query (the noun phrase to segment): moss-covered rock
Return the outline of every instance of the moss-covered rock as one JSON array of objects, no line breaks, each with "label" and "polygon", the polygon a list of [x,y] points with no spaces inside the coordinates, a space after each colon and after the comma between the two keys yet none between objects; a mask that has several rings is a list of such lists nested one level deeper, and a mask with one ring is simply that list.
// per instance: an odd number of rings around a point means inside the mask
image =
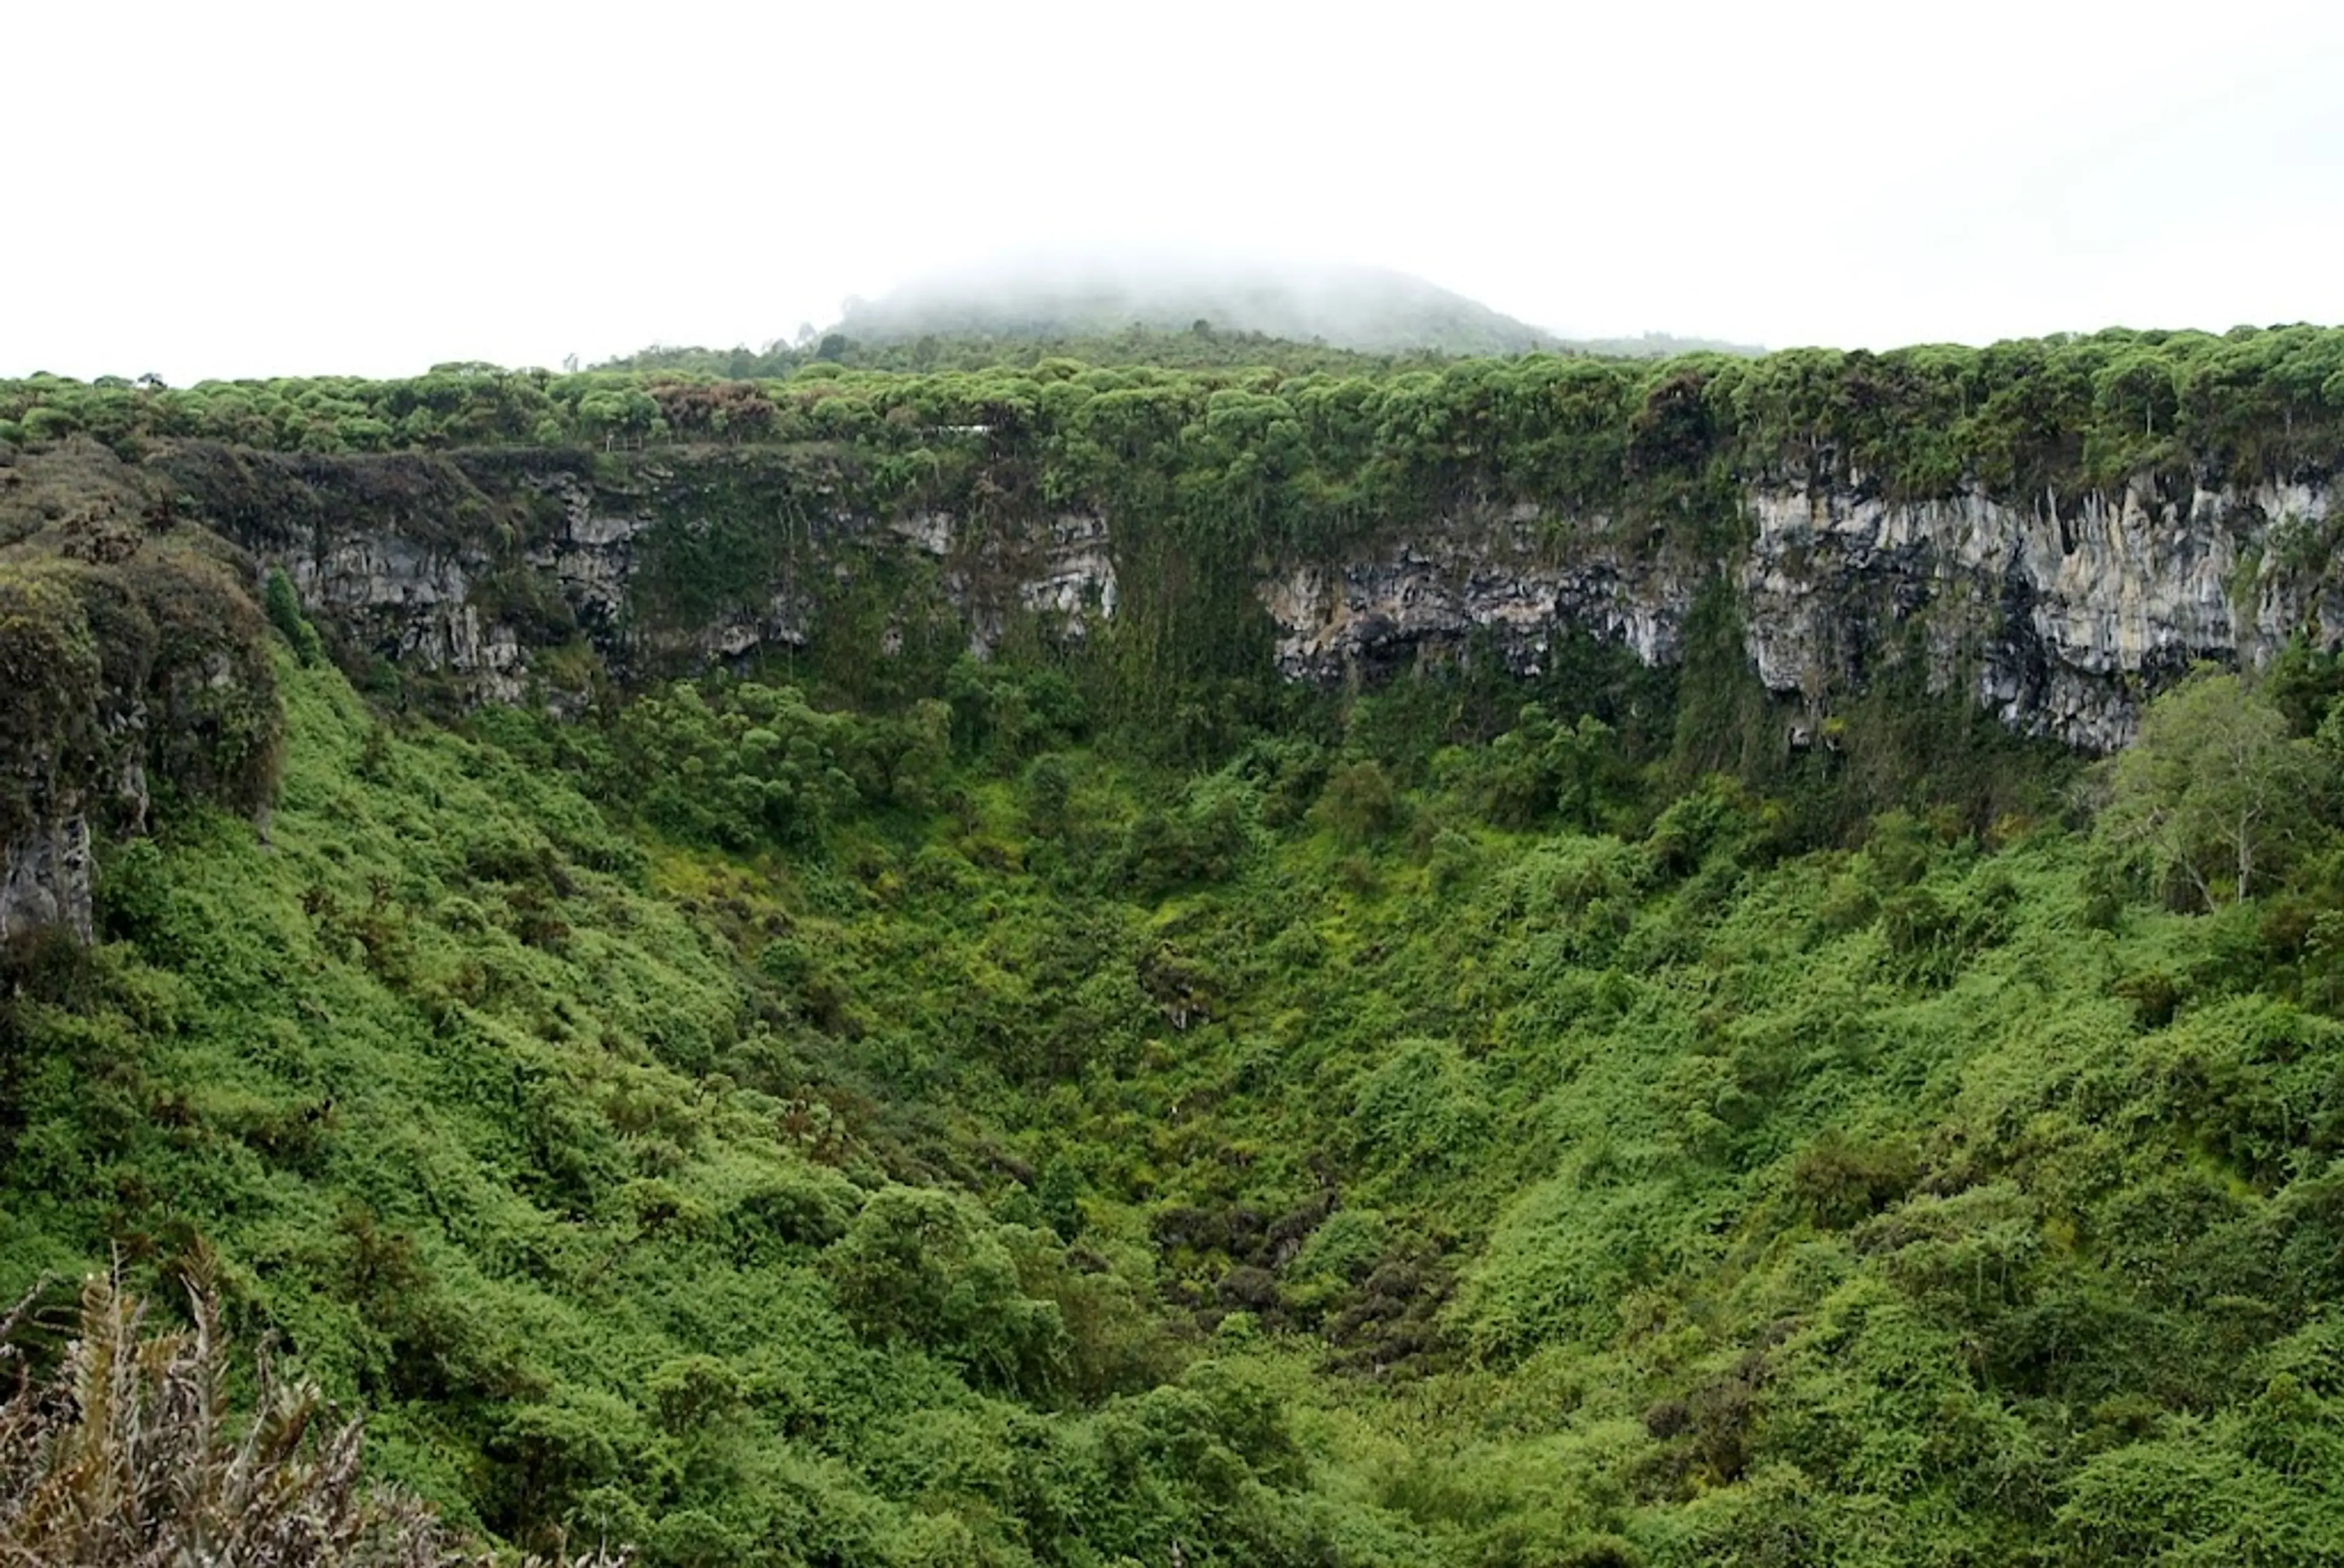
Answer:
[{"label": "moss-covered rock", "polygon": [[142,831],[155,793],[173,803],[210,802],[251,815],[266,806],[274,785],[281,725],[266,622],[249,591],[252,562],[219,538],[146,510],[147,492],[106,454],[69,448],[10,468],[0,550],[0,937],[59,924],[87,936],[91,834]]}]

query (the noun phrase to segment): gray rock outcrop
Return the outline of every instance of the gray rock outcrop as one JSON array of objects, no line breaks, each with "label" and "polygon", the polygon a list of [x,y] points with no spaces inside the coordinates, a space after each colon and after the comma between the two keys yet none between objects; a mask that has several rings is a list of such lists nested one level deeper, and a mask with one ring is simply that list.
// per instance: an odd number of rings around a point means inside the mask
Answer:
[{"label": "gray rock outcrop", "polygon": [[0,853],[0,942],[43,928],[62,927],[86,944],[93,935],[92,845],[87,816],[77,811],[48,817],[8,844]]},{"label": "gray rock outcrop", "polygon": [[[2200,660],[2261,665],[2301,629],[2327,646],[2344,638],[2344,587],[2329,569],[2324,540],[2338,501],[2329,486],[2262,484],[2166,493],[2144,481],[2113,495],[2046,496],[2033,505],[2009,506],[1975,493],[1910,503],[1792,483],[1753,485],[1745,494],[1748,541],[1729,570],[1748,660],[1764,686],[1820,713],[1885,664],[1918,654],[1931,690],[1964,689],[2009,727],[2099,752],[2127,741],[2145,696]],[[1672,662],[1702,576],[1696,569],[1618,541],[1605,520],[1550,519],[1523,507],[1504,514],[1432,519],[1347,561],[1298,565],[1263,583],[1260,599],[1278,629],[1277,660],[1290,679],[1370,681],[1482,634],[1517,673],[1535,673],[1554,638],[1576,631],[1622,644],[1647,665]]]},{"label": "gray rock outcrop", "polygon": [[[1884,669],[1918,665],[1930,691],[1961,691],[2015,730],[2101,752],[2126,742],[2144,698],[2199,660],[2260,665],[2300,630],[2330,645],[2344,638],[2344,588],[2328,564],[2329,528],[2343,521],[2331,482],[2170,483],[2144,478],[2113,491],[2048,493],[2019,502],[1968,490],[1936,500],[1893,500],[1864,485],[1762,477],[1743,490],[1741,536],[1703,557],[1645,525],[1524,505],[1471,507],[1390,521],[1359,546],[1324,559],[1266,562],[1255,594],[1271,623],[1277,670],[1292,681],[1369,685],[1418,663],[1487,648],[1518,674],[1545,671],[1560,640],[1592,636],[1654,666],[1676,662],[1702,594],[1728,593],[1749,666],[1766,688],[1817,720]],[[307,538],[241,541],[285,562],[311,608],[383,655],[446,672],[480,699],[512,700],[531,689],[543,635],[512,604],[517,580],[625,675],[803,649],[825,632],[825,607],[892,559],[904,596],[875,632],[869,657],[888,657],[918,615],[956,620],[973,652],[988,655],[1021,618],[1076,642],[1114,620],[1121,592],[1114,517],[1000,510],[981,518],[916,507],[881,520],[802,500],[819,485],[742,498],[734,467],[704,473],[682,458],[613,486],[571,467],[503,476],[548,521],[502,554],[486,531],[418,530],[409,516],[322,515]],[[662,553],[728,527],[751,533],[755,549],[696,613],[645,612]]]}]

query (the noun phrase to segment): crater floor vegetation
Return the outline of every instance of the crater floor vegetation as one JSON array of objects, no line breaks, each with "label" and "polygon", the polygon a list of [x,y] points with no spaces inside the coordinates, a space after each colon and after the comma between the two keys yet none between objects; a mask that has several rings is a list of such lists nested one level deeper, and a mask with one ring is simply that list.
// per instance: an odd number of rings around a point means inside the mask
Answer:
[{"label": "crater floor vegetation", "polygon": [[[2149,704],[2132,750],[2088,767],[1884,669],[1793,752],[1726,627],[1659,673],[1573,648],[1519,683],[1469,655],[1362,693],[1276,689],[1232,593],[1263,552],[1373,529],[1401,497],[1523,490],[1680,520],[1685,549],[1730,553],[1736,468],[1793,461],[1904,493],[2104,481],[2148,466],[2309,472],[2344,427],[2336,334],[2300,329],[2219,339],[2130,334],[1969,350],[1622,366],[1547,359],[1349,379],[1057,366],[913,379],[822,367],[782,383],[450,370],[409,383],[0,388],[0,443],[56,458],[0,490],[0,658],[13,755],[0,823],[45,824],[92,758],[129,759],[98,800],[91,943],[59,926],[0,947],[0,1290],[30,1365],[50,1370],[80,1279],[110,1267],[158,1312],[197,1279],[227,1329],[365,1422],[369,1469],[502,1550],[561,1554],[631,1543],[643,1564],[1460,1564],[2323,1563],[2344,1555],[2344,670],[2306,640],[2254,679],[2202,669]],[[955,506],[1063,493],[1139,518],[1126,613],[1090,653],[1032,643],[856,671],[850,652],[624,687],[584,651],[574,711],[429,703],[333,628],[185,517],[167,480],[234,464],[319,509],[360,503],[302,475],[319,449],[496,446],[725,443],[740,436],[866,486],[874,516],[940,485]],[[702,570],[648,578],[682,616],[723,585],[722,528]]]},{"label": "crater floor vegetation", "polygon": [[[608,732],[491,710],[455,731],[390,723],[288,643],[277,658],[287,746],[268,835],[213,810],[106,852],[96,947],[21,946],[0,1023],[0,1292],[120,1255],[135,1275],[214,1259],[228,1319],[368,1414],[375,1464],[463,1524],[524,1545],[624,1538],[652,1563],[1000,1562],[1453,1563],[2312,1560],[2344,1548],[2331,1486],[2344,1394],[2336,859],[2312,814],[2273,826],[2270,891],[2235,899],[2219,855],[2163,895],[2127,843],[2012,814],[1979,832],[1948,814],[1878,815],[1854,848],[1792,852],[1780,805],[1713,778],[1658,806],[1652,779],[1534,709],[1490,744],[1401,744],[1409,691],[1360,701],[1330,739],[1262,742],[1208,775],[1165,773],[1099,750],[1047,676],[974,684],[881,776],[873,724],[753,682],[681,686],[629,707]],[[2326,749],[2278,734],[2288,765],[2326,773]]]}]

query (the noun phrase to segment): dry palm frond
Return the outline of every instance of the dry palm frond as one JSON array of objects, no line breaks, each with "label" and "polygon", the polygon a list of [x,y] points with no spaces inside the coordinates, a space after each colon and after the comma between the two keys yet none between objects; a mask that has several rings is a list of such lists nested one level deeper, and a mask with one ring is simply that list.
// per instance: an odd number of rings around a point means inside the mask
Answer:
[{"label": "dry palm frond", "polygon": [[[37,1379],[15,1342],[33,1306],[30,1297],[0,1320],[0,1568],[453,1568],[470,1560],[419,1502],[360,1483],[361,1423],[340,1421],[313,1385],[285,1377],[264,1349],[258,1361],[258,1406],[248,1421],[231,1421],[227,1391],[230,1365],[215,1293],[205,1280],[190,1282],[193,1326],[186,1331],[145,1335],[146,1309],[111,1277],[94,1277],[83,1290],[79,1330],[53,1375]],[[578,1568],[615,1568],[621,1559],[597,1554]]]}]

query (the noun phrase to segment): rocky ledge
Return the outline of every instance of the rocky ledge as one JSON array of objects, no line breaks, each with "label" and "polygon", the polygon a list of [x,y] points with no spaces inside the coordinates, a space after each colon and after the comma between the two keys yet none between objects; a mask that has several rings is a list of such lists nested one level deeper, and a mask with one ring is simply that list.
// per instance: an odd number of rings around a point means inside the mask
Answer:
[{"label": "rocky ledge", "polygon": [[[1975,493],[1916,502],[1783,482],[1746,491],[1747,543],[1727,568],[1748,659],[1763,684],[1819,715],[1887,664],[1918,657],[1930,690],[1964,689],[2011,728],[2100,752],[2128,740],[2143,697],[2198,660],[2260,665],[2301,630],[2328,646],[2344,638],[2344,586],[2329,568],[2329,528],[2339,511],[2333,488],[2309,483],[2170,489],[2144,479],[2114,494],[2094,492],[2011,506]],[[1622,538],[1608,520],[1548,516],[1523,507],[1429,519],[1348,560],[1297,565],[1263,583],[1259,598],[1278,628],[1278,664],[1293,680],[1371,683],[1424,659],[1450,656],[1480,639],[1519,673],[1537,673],[1557,638],[1580,632],[1623,645],[1648,665],[1672,662],[1708,569]]]}]

